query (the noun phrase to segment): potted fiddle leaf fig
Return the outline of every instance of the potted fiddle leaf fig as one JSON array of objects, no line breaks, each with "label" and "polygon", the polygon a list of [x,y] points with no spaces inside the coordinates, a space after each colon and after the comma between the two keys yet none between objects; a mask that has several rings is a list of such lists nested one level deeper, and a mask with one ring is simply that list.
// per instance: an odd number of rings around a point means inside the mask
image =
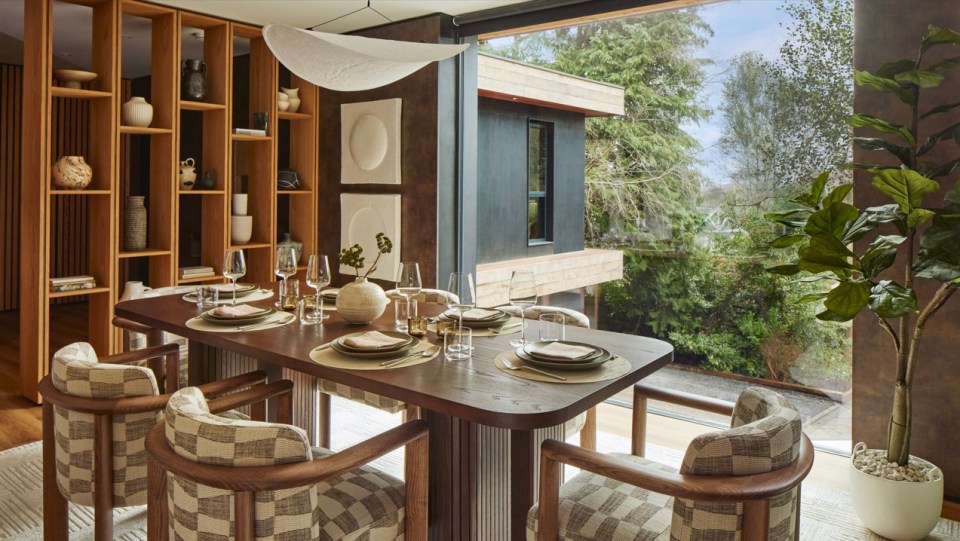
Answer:
[{"label": "potted fiddle leaf fig", "polygon": [[[890,354],[896,361],[896,381],[886,449],[871,450],[861,443],[856,446],[851,464],[851,492],[855,507],[863,523],[876,533],[894,539],[921,539],[931,531],[939,518],[943,494],[942,474],[937,467],[910,454],[913,377],[922,357],[920,346],[925,326],[951,298],[960,284],[960,187],[954,182],[939,206],[926,206],[942,188],[937,179],[949,176],[960,165],[960,152],[941,164],[930,161],[930,152],[941,145],[960,144],[960,103],[930,104],[921,99],[924,90],[942,85],[948,76],[956,77],[960,56],[930,62],[924,58],[929,49],[960,45],[960,32],[930,26],[914,59],[891,62],[872,72],[855,70],[855,83],[893,96],[911,111],[906,126],[865,113],[852,114],[850,124],[871,133],[852,139],[859,148],[891,154],[898,162],[896,166],[861,163],[851,165],[872,175],[872,186],[893,201],[884,205],[860,209],[845,201],[853,185],[844,184],[827,191],[828,179],[826,172],[813,182],[810,191],[792,200],[793,208],[767,216],[789,230],[771,244],[776,248],[791,248],[797,257],[791,262],[768,269],[782,275],[816,275],[801,280],[824,279],[834,282],[827,292],[805,296],[804,301],[823,301],[824,310],[815,317],[827,322],[845,322],[868,310],[890,337]],[[914,288],[922,281],[940,282],[931,298],[920,304]],[[948,127],[919,140],[926,121],[945,119]],[[853,243],[879,228],[873,241],[862,249]]]}]

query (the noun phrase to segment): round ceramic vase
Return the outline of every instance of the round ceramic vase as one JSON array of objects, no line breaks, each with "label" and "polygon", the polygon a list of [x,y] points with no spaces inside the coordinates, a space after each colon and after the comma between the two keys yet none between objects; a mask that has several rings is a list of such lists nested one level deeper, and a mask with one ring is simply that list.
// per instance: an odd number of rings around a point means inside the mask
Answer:
[{"label": "round ceramic vase", "polygon": [[384,291],[380,286],[369,281],[365,278],[357,278],[354,282],[344,285],[337,294],[336,303],[337,312],[344,320],[354,324],[369,324],[383,314],[389,301]]},{"label": "round ceramic vase", "polygon": [[149,127],[152,122],[153,114],[153,106],[146,101],[145,98],[135,96],[123,104],[121,112],[124,125],[136,127]]},{"label": "round ceramic vase", "polygon": [[52,171],[52,178],[54,187],[66,189],[79,190],[87,187],[92,182],[92,168],[87,164],[82,156],[62,156],[53,164]]}]

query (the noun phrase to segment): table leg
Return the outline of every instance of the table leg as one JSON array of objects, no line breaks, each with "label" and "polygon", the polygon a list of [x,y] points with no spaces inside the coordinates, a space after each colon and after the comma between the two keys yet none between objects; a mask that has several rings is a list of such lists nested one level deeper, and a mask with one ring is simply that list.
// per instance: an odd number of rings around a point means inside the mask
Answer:
[{"label": "table leg", "polygon": [[526,537],[526,517],[535,500],[535,470],[537,446],[535,445],[534,430],[511,430],[510,435],[511,500],[510,519],[510,536],[513,541],[523,541]]},{"label": "table leg", "polygon": [[476,425],[436,412],[422,409],[421,417],[430,427],[429,515],[429,539],[436,541],[467,541],[475,539],[476,475]]}]

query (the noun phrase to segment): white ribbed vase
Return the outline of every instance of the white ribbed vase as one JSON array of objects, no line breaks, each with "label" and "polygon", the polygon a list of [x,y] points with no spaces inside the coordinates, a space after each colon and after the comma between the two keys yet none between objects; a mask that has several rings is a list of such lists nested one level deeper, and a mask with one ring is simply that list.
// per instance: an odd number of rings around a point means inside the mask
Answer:
[{"label": "white ribbed vase", "polygon": [[389,301],[384,291],[380,286],[369,281],[365,278],[358,278],[353,282],[347,284],[340,288],[336,298],[336,306],[338,314],[349,323],[358,324],[368,324],[382,315]]},{"label": "white ribbed vase", "polygon": [[134,97],[123,104],[121,112],[124,125],[136,127],[149,127],[152,122],[153,114],[153,106],[146,101],[144,97]]}]

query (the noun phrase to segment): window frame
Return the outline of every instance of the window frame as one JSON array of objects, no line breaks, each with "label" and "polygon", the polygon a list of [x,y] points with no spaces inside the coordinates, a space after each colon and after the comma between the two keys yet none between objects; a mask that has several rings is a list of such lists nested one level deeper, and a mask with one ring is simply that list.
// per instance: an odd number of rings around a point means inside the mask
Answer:
[{"label": "window frame", "polygon": [[[554,123],[532,118],[528,118],[527,122],[526,169],[525,227],[528,246],[546,244],[553,242],[553,203],[554,181]],[[531,191],[531,145],[533,133],[536,128],[541,135],[541,151],[544,155],[542,168],[543,178],[542,191]],[[530,223],[531,225],[530,204],[533,199],[542,200],[542,206],[538,207],[542,216],[538,217],[538,221],[542,219],[541,229],[543,237],[531,238]]]}]

